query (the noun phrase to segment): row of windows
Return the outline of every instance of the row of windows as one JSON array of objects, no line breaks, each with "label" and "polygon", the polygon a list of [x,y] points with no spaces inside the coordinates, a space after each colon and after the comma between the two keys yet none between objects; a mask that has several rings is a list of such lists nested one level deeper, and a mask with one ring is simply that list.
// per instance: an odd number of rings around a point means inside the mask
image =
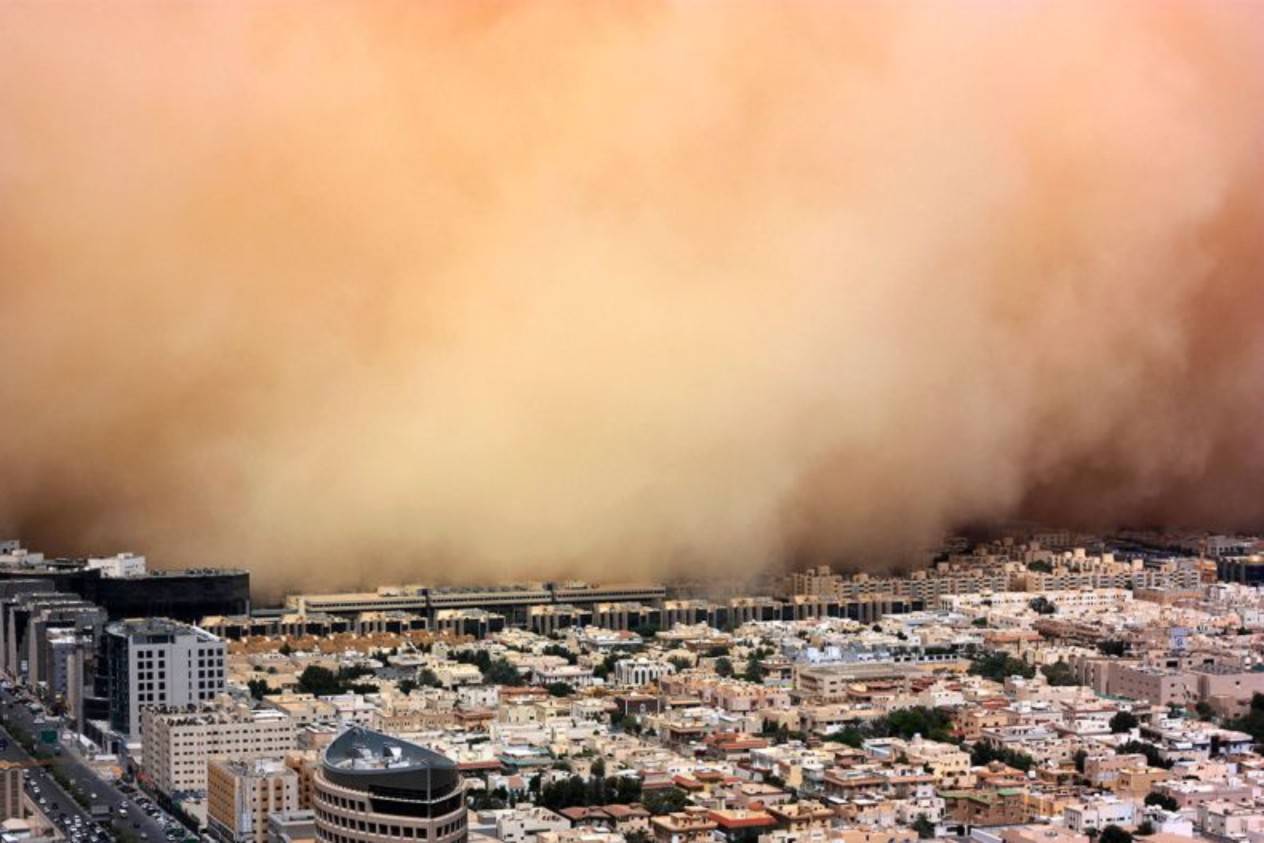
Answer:
[{"label": "row of windows", "polygon": [[[391,837],[397,839],[403,838],[412,839],[428,839],[428,830],[424,827],[405,826],[360,820],[353,820],[338,814],[329,812],[317,807],[315,813],[319,820],[342,828],[346,828],[366,833]],[[466,827],[466,820],[463,815],[460,819],[445,824],[436,829],[435,836],[440,839]]]}]

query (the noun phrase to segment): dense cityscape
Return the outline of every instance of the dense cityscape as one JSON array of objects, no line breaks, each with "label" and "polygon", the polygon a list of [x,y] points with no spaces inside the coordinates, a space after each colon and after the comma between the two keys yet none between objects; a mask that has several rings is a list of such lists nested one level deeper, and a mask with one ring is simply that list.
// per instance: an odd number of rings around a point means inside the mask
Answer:
[{"label": "dense cityscape", "polygon": [[545,582],[466,587],[384,586],[371,592],[291,594],[278,606],[252,605],[248,573],[233,570],[151,571],[141,555],[50,559],[11,540],[0,545],[0,664],[4,674],[1,808],[4,840],[214,840],[223,843],[348,842],[410,839],[562,843],[825,843],[901,843],[930,839],[1000,843],[1256,842],[1264,835],[1264,542],[1253,537],[1132,531],[1106,536],[1017,527],[998,539],[948,539],[912,574],[838,573],[823,565],[787,574],[760,593],[705,595],[696,584]]},{"label": "dense cityscape", "polygon": [[0,0],[0,843],[1264,843],[1264,0]]}]

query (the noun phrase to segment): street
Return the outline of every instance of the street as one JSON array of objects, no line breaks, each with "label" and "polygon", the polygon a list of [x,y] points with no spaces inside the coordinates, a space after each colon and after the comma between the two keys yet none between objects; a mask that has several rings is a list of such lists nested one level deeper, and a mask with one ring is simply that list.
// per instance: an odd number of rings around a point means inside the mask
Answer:
[{"label": "street", "polygon": [[[80,843],[133,837],[154,842],[195,838],[194,834],[164,813],[137,789],[131,798],[114,784],[97,776],[72,750],[63,748],[60,753],[49,758],[47,765],[28,767],[28,792],[70,840]],[[52,726],[35,722],[36,717],[13,690],[0,689],[0,721],[3,725],[5,746],[0,752],[0,758],[18,762],[32,762],[32,758],[13,736],[8,727],[14,726],[37,739],[41,730]],[[56,782],[51,773],[54,768],[90,799],[92,804],[108,807],[108,828],[104,829]]]}]

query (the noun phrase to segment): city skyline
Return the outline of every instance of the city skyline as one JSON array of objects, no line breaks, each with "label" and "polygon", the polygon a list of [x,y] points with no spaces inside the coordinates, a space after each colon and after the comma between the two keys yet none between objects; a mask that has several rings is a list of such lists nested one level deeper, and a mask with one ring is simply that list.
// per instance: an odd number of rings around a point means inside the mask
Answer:
[{"label": "city skyline", "polygon": [[575,7],[571,5],[192,3],[115,13],[107,5],[10,3],[0,10],[0,296],[7,318],[0,334],[0,531],[51,553],[140,552],[161,565],[245,566],[263,588],[342,587],[369,570],[384,582],[447,579],[742,577],[788,559],[903,558],[958,527],[1027,517],[1096,531],[1128,523],[1261,530],[1262,316],[1264,30],[1256,4],[979,3],[966,5],[738,3]]}]

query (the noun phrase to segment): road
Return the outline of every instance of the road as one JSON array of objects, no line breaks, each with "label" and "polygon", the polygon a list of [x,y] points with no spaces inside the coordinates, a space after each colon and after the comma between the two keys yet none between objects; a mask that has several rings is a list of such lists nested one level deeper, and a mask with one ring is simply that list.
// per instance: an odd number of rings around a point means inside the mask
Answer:
[{"label": "road", "polygon": [[[176,828],[182,833],[174,835],[176,839],[195,836],[155,807],[156,817],[149,816],[136,801],[119,790],[117,786],[100,778],[71,750],[63,749],[61,753],[51,758],[49,766],[29,768],[28,780],[40,789],[38,796],[46,799],[51,804],[43,810],[54,812],[53,818],[64,831],[79,817],[81,828],[98,829],[85,810],[60,788],[49,771],[54,767],[84,793],[95,796],[94,802],[104,804],[109,810],[113,831],[124,830],[149,843],[164,843],[171,838],[167,832]],[[29,761],[31,757],[10,734],[8,728],[12,723],[35,738],[44,726],[34,722],[35,717],[13,691],[0,689],[0,719],[8,744],[0,756],[8,760]],[[101,837],[81,836],[80,840],[103,840],[116,839],[121,835],[111,833]],[[57,813],[65,816],[58,822]],[[125,816],[119,814],[120,807],[124,810]]]},{"label": "road", "polygon": [[[40,803],[40,809],[54,821],[64,833],[77,821],[79,825],[89,828],[95,828],[90,817],[78,804],[58,787],[45,767],[34,766],[27,769],[27,791],[33,801]],[[4,729],[4,747],[0,752],[0,759],[16,763],[30,763],[33,759]],[[94,839],[101,840],[109,839],[100,831],[94,833]]]}]

